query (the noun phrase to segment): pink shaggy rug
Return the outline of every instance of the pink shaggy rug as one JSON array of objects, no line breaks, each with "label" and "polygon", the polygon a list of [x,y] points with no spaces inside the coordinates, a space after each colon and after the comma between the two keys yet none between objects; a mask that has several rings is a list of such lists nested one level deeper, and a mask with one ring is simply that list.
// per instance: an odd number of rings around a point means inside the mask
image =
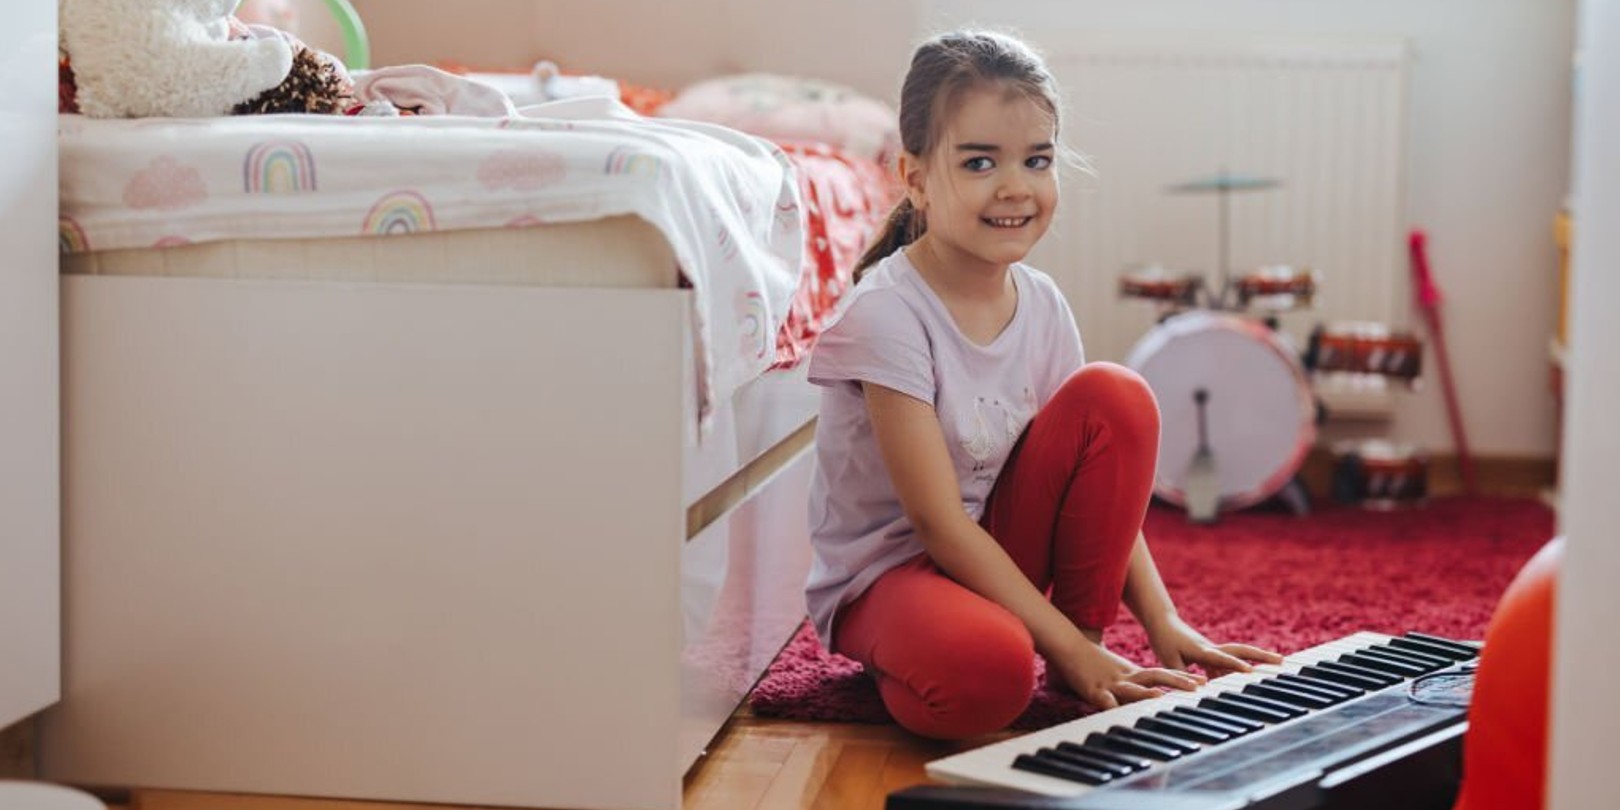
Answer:
[{"label": "pink shaggy rug", "polygon": [[[1306,517],[1253,511],[1225,516],[1214,526],[1190,526],[1180,511],[1155,505],[1147,517],[1145,534],[1181,615],[1213,640],[1251,642],[1287,653],[1363,630],[1396,633],[1412,629],[1453,638],[1480,639],[1499,596],[1519,568],[1553,535],[1553,515],[1542,503],[1526,498],[1444,498],[1407,512],[1379,512],[1329,505]],[[777,658],[750,696],[753,711],[758,716],[797,720],[892,723],[862,666],[825,651],[807,624]],[[1049,689],[1043,678],[1041,687],[1015,728],[1038,728],[1075,718],[1087,710],[1074,696]],[[1152,661],[1142,630],[1121,610],[1121,621],[1106,636],[1109,647],[1138,662]]]}]

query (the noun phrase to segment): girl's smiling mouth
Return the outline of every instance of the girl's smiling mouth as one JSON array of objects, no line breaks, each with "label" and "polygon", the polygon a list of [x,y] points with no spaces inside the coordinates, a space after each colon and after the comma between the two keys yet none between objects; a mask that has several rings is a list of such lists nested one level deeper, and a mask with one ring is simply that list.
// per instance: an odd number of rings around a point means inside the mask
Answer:
[{"label": "girl's smiling mouth", "polygon": [[998,228],[1016,229],[1025,226],[1035,219],[1032,215],[1022,217],[984,217],[981,221],[993,227]]}]

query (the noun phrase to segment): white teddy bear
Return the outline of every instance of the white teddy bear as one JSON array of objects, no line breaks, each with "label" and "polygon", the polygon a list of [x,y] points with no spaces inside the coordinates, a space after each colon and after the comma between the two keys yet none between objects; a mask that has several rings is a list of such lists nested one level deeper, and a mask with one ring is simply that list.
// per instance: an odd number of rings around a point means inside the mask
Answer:
[{"label": "white teddy bear", "polygon": [[279,85],[292,70],[293,48],[283,37],[231,39],[229,18],[240,0],[59,0],[60,31],[64,48],[71,56],[80,111],[91,117],[197,117],[225,115],[237,105]]}]

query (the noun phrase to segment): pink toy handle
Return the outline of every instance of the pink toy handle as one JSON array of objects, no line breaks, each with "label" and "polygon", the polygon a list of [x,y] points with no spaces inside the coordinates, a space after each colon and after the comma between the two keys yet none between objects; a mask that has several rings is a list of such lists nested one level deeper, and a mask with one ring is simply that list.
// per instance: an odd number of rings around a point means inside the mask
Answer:
[{"label": "pink toy handle", "polygon": [[1420,229],[1413,229],[1409,237],[1409,244],[1415,287],[1414,291],[1420,306],[1426,310],[1432,310],[1438,307],[1441,301],[1441,295],[1433,279],[1429,266],[1426,253],[1426,233]]}]

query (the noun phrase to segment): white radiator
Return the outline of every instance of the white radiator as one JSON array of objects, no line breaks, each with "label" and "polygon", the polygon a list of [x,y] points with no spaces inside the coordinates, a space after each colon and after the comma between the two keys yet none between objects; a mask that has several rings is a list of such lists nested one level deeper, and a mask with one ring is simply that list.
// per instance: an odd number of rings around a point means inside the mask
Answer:
[{"label": "white radiator", "polygon": [[1284,329],[1300,340],[1317,321],[1369,320],[1405,326],[1409,316],[1404,203],[1408,49],[1401,39],[1254,38],[1223,34],[1053,35],[1040,39],[1065,96],[1062,140],[1089,157],[1097,175],[1066,172],[1060,219],[1030,261],[1054,276],[1067,293],[1092,359],[1121,360],[1156,319],[1152,305],[1118,298],[1118,277],[1129,266],[1148,263],[1204,272],[1214,284],[1220,259],[1218,200],[1215,194],[1169,194],[1166,187],[1221,172],[1277,178],[1283,185],[1274,190],[1233,193],[1230,199],[1230,257],[1234,276],[1273,263],[1311,266],[1320,275],[1316,308],[1283,315]]}]

